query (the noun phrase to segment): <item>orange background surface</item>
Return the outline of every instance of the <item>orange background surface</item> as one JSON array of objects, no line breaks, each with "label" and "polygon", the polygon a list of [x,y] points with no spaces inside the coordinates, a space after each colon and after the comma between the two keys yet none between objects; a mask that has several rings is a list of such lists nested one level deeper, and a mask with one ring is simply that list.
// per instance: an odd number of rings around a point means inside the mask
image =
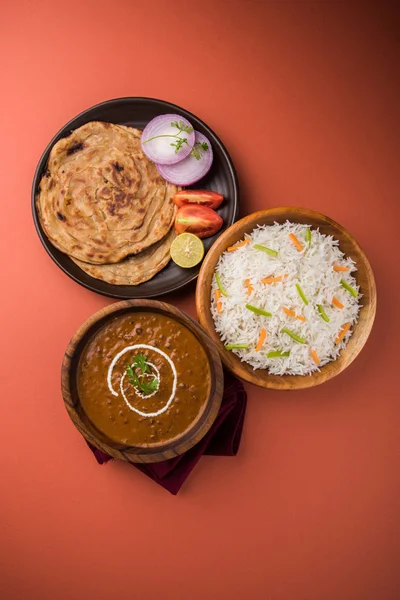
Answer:
[{"label": "orange background surface", "polygon": [[[326,600],[386,600],[400,598],[399,543],[400,456],[398,371],[399,323],[399,201],[398,26],[395,3],[203,1],[22,1],[1,3],[0,33],[1,55],[1,263],[2,281],[0,467],[0,597],[9,600],[209,599]],[[216,131],[231,153],[241,183],[241,215],[266,207],[291,204],[318,210],[340,222],[355,235],[372,263],[378,285],[378,311],[374,329],[363,352],[344,374],[319,388],[296,393],[280,393],[247,386],[249,401],[241,448],[238,458],[204,457],[176,498],[129,466],[115,463],[99,467],[65,413],[60,393],[60,366],[64,350],[75,329],[93,312],[111,302],[80,287],[62,273],[45,253],[33,227],[30,204],[31,182],[36,164],[47,142],[64,123],[84,109],[106,99],[131,95],[155,97],[175,102],[198,115]],[[165,299],[195,315],[193,286]]]}]

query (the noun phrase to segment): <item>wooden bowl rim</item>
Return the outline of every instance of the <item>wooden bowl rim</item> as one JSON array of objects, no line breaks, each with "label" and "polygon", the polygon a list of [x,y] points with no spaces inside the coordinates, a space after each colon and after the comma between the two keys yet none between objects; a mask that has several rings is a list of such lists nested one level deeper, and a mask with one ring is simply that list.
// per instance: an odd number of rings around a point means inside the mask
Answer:
[{"label": "wooden bowl rim", "polygon": [[[61,385],[64,404],[71,419],[78,430],[88,442],[100,450],[117,459],[133,463],[137,462],[142,463],[157,462],[176,457],[190,449],[206,435],[216,418],[221,404],[223,393],[223,372],[220,357],[215,344],[193,318],[176,307],[161,301],[153,300],[134,299],[117,302],[100,309],[86,319],[76,331],[68,344],[62,361]],[[71,386],[72,371],[87,341],[83,342],[84,337],[90,335],[90,330],[102,321],[113,315],[123,314],[131,309],[133,313],[139,311],[158,312],[167,315],[187,327],[197,338],[202,345],[206,353],[210,364],[211,378],[211,385],[210,394],[204,409],[183,435],[165,444],[146,448],[142,447],[110,445],[95,435],[95,431],[87,427],[75,407],[79,399],[75,401]]]},{"label": "wooden bowl rim", "polygon": [[[355,359],[361,351],[369,336],[375,319],[377,296],[375,280],[371,266],[365,254],[357,241],[346,228],[322,213],[301,207],[289,206],[285,206],[261,210],[244,217],[230,226],[215,242],[207,254],[203,262],[196,285],[196,309],[199,322],[216,345],[223,363],[227,369],[243,380],[263,388],[284,391],[293,391],[310,388],[322,384],[343,372]],[[271,376],[264,370],[253,370],[251,366],[241,362],[239,358],[225,349],[214,327],[210,309],[210,299],[211,288],[205,284],[209,271],[213,272],[220,256],[228,246],[237,241],[247,232],[245,228],[253,230],[261,219],[272,218],[278,221],[288,213],[293,213],[293,221],[296,222],[296,214],[301,217],[313,221],[321,221],[318,227],[323,227],[323,222],[336,230],[352,244],[354,252],[360,257],[357,266],[358,271],[364,270],[368,281],[369,305],[360,309],[360,313],[366,309],[366,321],[363,325],[357,344],[349,355],[341,353],[338,359],[327,364],[318,372],[305,376],[282,375],[275,381],[278,376]],[[238,233],[237,240],[226,242],[233,234]],[[360,320],[353,329],[359,328]],[[331,365],[329,372],[325,368]]]}]

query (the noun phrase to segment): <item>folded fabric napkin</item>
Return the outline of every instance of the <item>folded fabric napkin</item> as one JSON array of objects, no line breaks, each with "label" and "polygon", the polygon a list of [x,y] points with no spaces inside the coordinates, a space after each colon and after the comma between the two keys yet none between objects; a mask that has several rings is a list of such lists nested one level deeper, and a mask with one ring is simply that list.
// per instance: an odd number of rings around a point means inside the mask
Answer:
[{"label": "folded fabric napkin", "polygon": [[[139,463],[131,464],[162,486],[172,494],[176,495],[183,484],[203,454],[222,456],[235,456],[239,448],[246,409],[247,395],[241,382],[225,370],[224,375],[224,392],[220,410],[215,421],[205,436],[193,447],[185,453],[174,458],[160,462],[143,464]],[[88,443],[98,463],[102,464],[112,460],[110,456]]]}]

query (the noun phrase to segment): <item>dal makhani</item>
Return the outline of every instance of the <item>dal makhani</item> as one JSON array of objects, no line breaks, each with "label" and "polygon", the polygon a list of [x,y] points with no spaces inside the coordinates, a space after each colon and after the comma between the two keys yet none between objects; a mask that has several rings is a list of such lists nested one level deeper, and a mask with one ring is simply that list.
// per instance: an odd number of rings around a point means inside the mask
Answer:
[{"label": "dal makhani", "polygon": [[210,365],[205,351],[195,335],[179,322],[160,313],[136,312],[115,318],[101,328],[90,340],[82,353],[78,368],[78,391],[81,404],[87,416],[94,426],[113,442],[142,447],[160,444],[176,439],[186,432],[202,414],[210,393],[211,381]]}]

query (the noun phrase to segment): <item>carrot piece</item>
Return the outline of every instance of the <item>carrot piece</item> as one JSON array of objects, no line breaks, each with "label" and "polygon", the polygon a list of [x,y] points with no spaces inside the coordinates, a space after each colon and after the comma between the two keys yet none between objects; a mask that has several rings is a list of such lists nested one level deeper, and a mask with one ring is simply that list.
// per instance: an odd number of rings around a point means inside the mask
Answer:
[{"label": "carrot piece", "polygon": [[333,268],[334,271],[339,272],[346,272],[350,270],[348,267],[338,266],[340,265],[334,265]]},{"label": "carrot piece", "polygon": [[245,240],[227,248],[227,251],[230,252],[234,251],[243,246],[249,243],[250,243],[250,239],[247,239]]},{"label": "carrot piece", "polygon": [[350,327],[350,323],[346,323],[343,327],[335,341],[336,344],[340,343],[346,333],[349,329]]},{"label": "carrot piece", "polygon": [[275,282],[279,282],[281,281],[283,277],[281,276],[277,276],[279,277],[269,277],[262,279],[262,283],[266,284],[270,284]]},{"label": "carrot piece", "polygon": [[344,305],[335,297],[333,297],[332,300],[332,302],[337,308],[342,309],[344,308]]},{"label": "carrot piece", "polygon": [[311,355],[313,359],[317,366],[318,365],[320,364],[320,360],[315,350],[313,348],[311,351]]},{"label": "carrot piece", "polygon": [[214,295],[216,300],[217,306],[217,310],[218,314],[221,314],[222,312],[222,304],[220,300],[221,298],[221,293],[219,289],[215,289],[214,291]]},{"label": "carrot piece", "polygon": [[297,315],[293,310],[285,308],[283,308],[284,312],[289,316],[296,318],[301,321],[305,323],[306,319],[305,317],[301,315]]},{"label": "carrot piece", "polygon": [[261,349],[266,337],[266,333],[267,333],[265,328],[262,328],[260,334],[257,344],[256,349],[256,350],[258,353]]},{"label": "carrot piece", "polygon": [[293,233],[290,233],[289,236],[291,240],[295,245],[299,251],[303,251],[303,247],[302,245],[297,238]]},{"label": "carrot piece", "polygon": [[244,282],[247,287],[247,295],[250,296],[254,288],[253,287],[251,284],[250,279],[245,279],[245,281]]}]

